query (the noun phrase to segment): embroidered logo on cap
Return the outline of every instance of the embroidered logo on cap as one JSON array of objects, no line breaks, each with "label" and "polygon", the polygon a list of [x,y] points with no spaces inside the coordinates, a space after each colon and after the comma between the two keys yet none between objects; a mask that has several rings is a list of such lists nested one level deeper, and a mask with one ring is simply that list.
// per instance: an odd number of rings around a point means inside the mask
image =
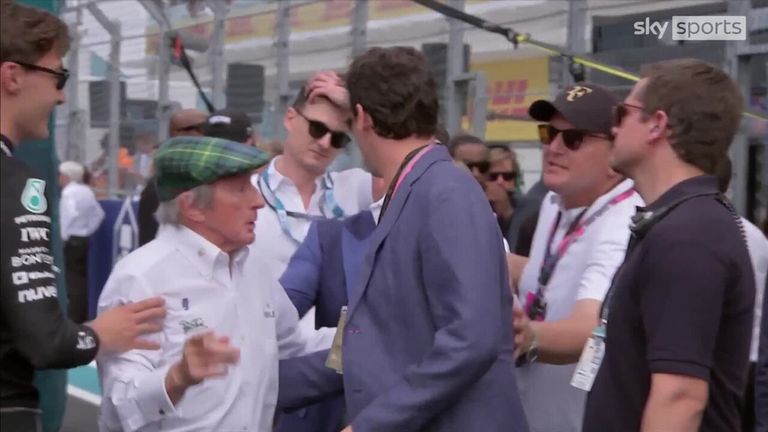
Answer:
[{"label": "embroidered logo on cap", "polygon": [[569,90],[568,90],[566,99],[571,102],[583,96],[592,92],[592,89],[587,87],[581,86],[576,86]]}]

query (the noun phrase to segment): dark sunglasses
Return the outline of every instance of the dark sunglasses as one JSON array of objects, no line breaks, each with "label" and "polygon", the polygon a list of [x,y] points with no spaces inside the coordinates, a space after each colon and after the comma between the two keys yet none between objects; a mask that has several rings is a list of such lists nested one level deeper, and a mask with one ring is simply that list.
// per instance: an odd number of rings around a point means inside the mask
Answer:
[{"label": "dark sunglasses", "polygon": [[333,148],[338,149],[344,148],[352,139],[344,132],[333,131],[323,123],[309,118],[297,109],[296,112],[308,122],[308,132],[311,137],[318,140],[324,137],[329,133],[331,134],[330,143]]},{"label": "dark sunglasses", "polygon": [[517,173],[513,171],[511,172],[492,172],[487,175],[488,179],[493,182],[499,180],[497,179],[501,178],[505,181],[511,181],[515,179],[517,175]]},{"label": "dark sunglasses", "polygon": [[464,162],[465,166],[471,171],[474,171],[476,168],[481,174],[485,174],[489,171],[490,167],[490,162],[488,161],[480,161],[476,162]]},{"label": "dark sunglasses", "polygon": [[539,138],[542,144],[547,145],[551,144],[554,141],[558,134],[562,134],[562,140],[566,148],[572,151],[577,151],[581,146],[586,136],[593,136],[602,138],[606,138],[605,136],[588,131],[577,129],[572,129],[560,130],[549,124],[540,124],[538,127]]},{"label": "dark sunglasses", "polygon": [[53,75],[57,77],[56,88],[58,90],[62,90],[70,76],[68,69],[63,68],[59,71],[45,67],[37,65],[22,62],[14,61],[12,62],[21,66],[26,69],[36,71],[44,72]]},{"label": "dark sunglasses", "polygon": [[645,107],[626,103],[622,102],[613,107],[613,123],[615,127],[620,127],[624,119],[629,113],[629,108],[632,108],[641,110]]}]

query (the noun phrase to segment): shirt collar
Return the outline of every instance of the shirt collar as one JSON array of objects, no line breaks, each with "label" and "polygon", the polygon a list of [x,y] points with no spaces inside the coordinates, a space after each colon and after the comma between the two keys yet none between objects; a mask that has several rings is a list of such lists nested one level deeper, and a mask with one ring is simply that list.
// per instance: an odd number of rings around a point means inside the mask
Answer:
[{"label": "shirt collar", "polygon": [[708,193],[717,194],[719,191],[717,187],[717,180],[714,176],[708,175],[701,175],[681,181],[668,190],[642,210],[657,210],[668,205],[673,203],[686,196],[704,193]]},{"label": "shirt collar", "polygon": [[[184,255],[203,276],[209,279],[214,277],[217,267],[229,268],[229,255],[224,252],[218,247],[206,239],[196,232],[182,225],[178,226],[167,226],[159,231],[160,235],[170,237],[176,246],[176,249]],[[232,257],[236,268],[241,268],[249,253],[249,247],[246,246],[236,251]]]},{"label": "shirt collar", "polygon": [[377,201],[373,203],[369,206],[369,209],[373,215],[374,221],[378,221],[383,205],[384,198],[383,197]]},{"label": "shirt collar", "polygon": [[0,134],[0,141],[2,144],[2,150],[0,150],[8,156],[11,157],[14,149],[14,144],[7,136]]},{"label": "shirt collar", "polygon": [[[270,189],[276,193],[282,185],[290,185],[295,187],[294,182],[280,173],[276,166],[276,161],[284,156],[280,155],[272,159],[267,169],[268,173],[268,185]],[[318,176],[315,180],[316,185],[315,194],[323,190],[323,176]]]},{"label": "shirt collar", "polygon": [[557,204],[559,209],[562,213],[567,221],[571,220],[579,215],[583,210],[588,209],[587,213],[585,213],[583,217],[588,217],[592,213],[596,211],[611,200],[634,186],[632,179],[625,179],[610,190],[596,199],[592,204],[588,206],[569,209],[565,209],[562,199],[558,194],[553,193],[551,197],[552,203]]}]

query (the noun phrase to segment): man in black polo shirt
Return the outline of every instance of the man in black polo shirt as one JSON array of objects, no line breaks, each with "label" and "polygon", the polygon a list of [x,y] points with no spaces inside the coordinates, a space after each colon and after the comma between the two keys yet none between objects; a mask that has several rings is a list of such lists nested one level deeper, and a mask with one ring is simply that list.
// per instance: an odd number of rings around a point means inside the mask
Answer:
[{"label": "man in black polo shirt", "polygon": [[723,72],[704,62],[687,58],[652,64],[628,97],[616,107],[615,143],[612,158],[614,169],[632,178],[648,208],[638,210],[626,260],[604,302],[599,329],[605,328],[605,345],[605,357],[592,363],[599,366],[587,403],[583,430],[591,432],[608,431],[740,431],[744,389],[746,385],[755,288],[751,263],[736,215],[724,199],[719,199],[716,179],[710,175],[726,153],[740,122],[742,99],[735,83]]}]

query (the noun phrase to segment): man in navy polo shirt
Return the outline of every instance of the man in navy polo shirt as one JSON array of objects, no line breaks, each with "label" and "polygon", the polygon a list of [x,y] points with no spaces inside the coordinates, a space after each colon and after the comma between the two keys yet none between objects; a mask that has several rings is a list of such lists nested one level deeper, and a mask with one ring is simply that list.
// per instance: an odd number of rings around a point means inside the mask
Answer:
[{"label": "man in navy polo shirt", "polygon": [[[746,385],[755,290],[752,267],[738,217],[724,198],[720,198],[713,172],[726,153],[739,125],[743,103],[738,87],[724,72],[699,60],[679,59],[652,64],[624,102],[615,107],[615,142],[612,157],[613,168],[633,179],[637,190],[648,205],[634,217],[633,234],[626,259],[604,301],[600,322],[591,340],[591,350],[583,355],[580,382],[591,384],[584,420],[584,431],[740,431],[744,389]],[[596,376],[588,376],[597,367]]]}]

